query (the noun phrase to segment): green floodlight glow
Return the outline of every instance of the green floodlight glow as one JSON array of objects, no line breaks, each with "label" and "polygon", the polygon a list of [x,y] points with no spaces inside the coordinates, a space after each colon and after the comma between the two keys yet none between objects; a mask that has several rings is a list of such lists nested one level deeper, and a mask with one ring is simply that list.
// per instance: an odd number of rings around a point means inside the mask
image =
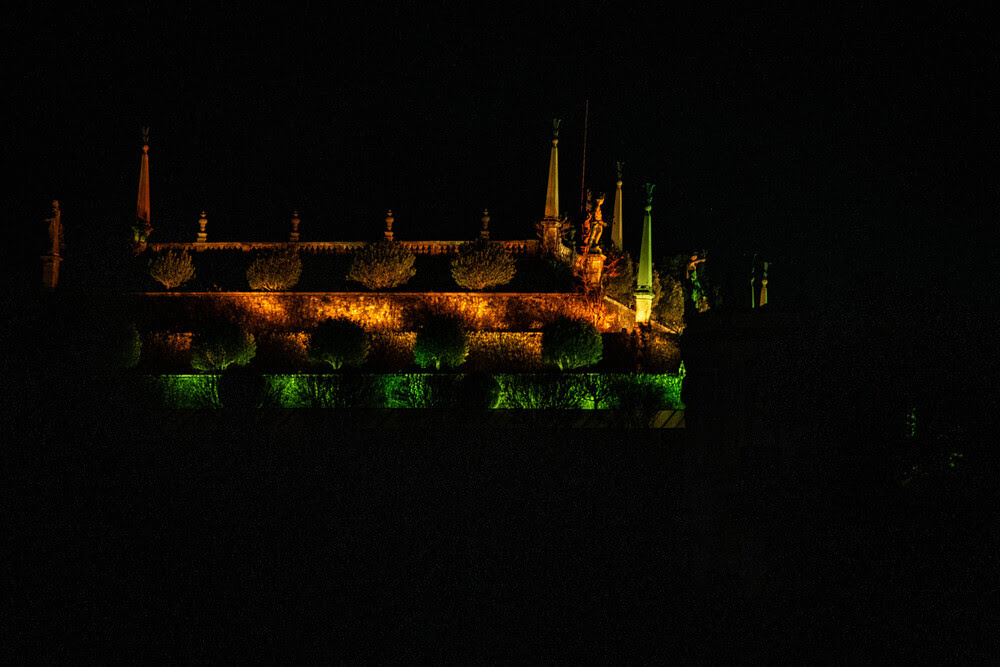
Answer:
[{"label": "green floodlight glow", "polygon": [[[456,406],[460,398],[458,384],[466,374],[415,372],[378,374],[264,374],[264,390],[267,394],[266,405],[280,408],[343,407],[407,409]],[[496,409],[606,409],[618,406],[621,401],[647,400],[663,409],[685,409],[681,399],[683,372],[677,374],[555,373],[514,373],[493,375],[501,389]],[[213,374],[166,374],[147,377],[163,405],[178,409],[216,409],[221,407],[217,395],[217,376]]]}]

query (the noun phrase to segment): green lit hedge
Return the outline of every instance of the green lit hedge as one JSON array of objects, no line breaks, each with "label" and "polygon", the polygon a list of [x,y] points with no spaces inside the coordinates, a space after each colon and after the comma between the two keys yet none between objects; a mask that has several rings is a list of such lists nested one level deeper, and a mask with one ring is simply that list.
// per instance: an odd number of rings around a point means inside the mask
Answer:
[{"label": "green lit hedge", "polygon": [[[292,408],[326,407],[395,408],[463,407],[463,397],[459,385],[466,374],[417,372],[385,374],[352,373],[332,374],[264,374],[265,394],[261,403],[269,407]],[[549,373],[493,374],[500,387],[498,409],[623,409],[638,405],[653,409],[684,409],[681,399],[682,374]],[[181,409],[209,409],[221,407],[216,394],[216,376],[209,374],[143,376],[155,403]]]}]

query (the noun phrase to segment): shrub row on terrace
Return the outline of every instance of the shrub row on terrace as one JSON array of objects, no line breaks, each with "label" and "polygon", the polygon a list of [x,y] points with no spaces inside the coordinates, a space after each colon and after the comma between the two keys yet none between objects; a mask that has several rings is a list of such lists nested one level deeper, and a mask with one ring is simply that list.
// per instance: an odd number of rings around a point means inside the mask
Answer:
[{"label": "shrub row on terrace", "polygon": [[[401,244],[383,240],[365,245],[352,253],[346,273],[346,280],[374,291],[393,289],[406,284],[416,275],[416,255]],[[516,264],[512,254],[502,245],[481,240],[464,245],[450,263],[450,274],[455,284],[466,289],[479,291],[509,284],[516,273]],[[299,284],[303,270],[303,260],[293,245],[279,250],[260,252],[245,271],[246,284],[253,290],[270,291],[287,291]],[[190,252],[169,250],[152,257],[147,261],[149,276],[169,291],[193,281],[198,275]]]}]

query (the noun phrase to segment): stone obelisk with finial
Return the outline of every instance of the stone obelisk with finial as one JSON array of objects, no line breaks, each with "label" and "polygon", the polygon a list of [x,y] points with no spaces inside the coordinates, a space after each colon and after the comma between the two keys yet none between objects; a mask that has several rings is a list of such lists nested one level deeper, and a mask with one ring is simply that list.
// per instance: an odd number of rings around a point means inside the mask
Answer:
[{"label": "stone obelisk with finial", "polygon": [[655,186],[647,182],[645,186],[646,192],[646,199],[640,255],[639,268],[637,279],[637,288],[635,293],[636,301],[636,324],[647,324],[650,319],[653,294],[651,225],[652,191]]},{"label": "stone obelisk with finial", "polygon": [[622,230],[623,224],[622,205],[622,172],[623,162],[619,161],[617,163],[617,179],[612,222],[612,242],[616,250],[621,251],[623,248],[623,234]]},{"label": "stone obelisk with finial", "polygon": [[551,142],[550,158],[548,174],[545,214],[541,222],[542,240],[542,247],[544,252],[552,254],[557,253],[561,244],[562,221],[559,216],[558,146],[558,137],[561,120],[553,118],[553,136]]},{"label": "stone obelisk with finial", "polygon": [[135,252],[141,252],[145,249],[148,237],[153,231],[151,224],[150,207],[149,158],[149,127],[142,127],[142,141],[143,141],[137,202],[136,222],[133,228],[133,241]]}]

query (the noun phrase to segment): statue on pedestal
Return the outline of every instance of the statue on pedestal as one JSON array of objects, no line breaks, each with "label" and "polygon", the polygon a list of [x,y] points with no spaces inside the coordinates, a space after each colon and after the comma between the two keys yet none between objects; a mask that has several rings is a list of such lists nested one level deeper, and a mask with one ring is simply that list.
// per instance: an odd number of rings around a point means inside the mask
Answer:
[{"label": "statue on pedestal", "polygon": [[602,217],[602,205],[605,199],[604,193],[601,193],[596,199],[592,212],[588,212],[589,227],[586,239],[586,245],[587,251],[591,253],[600,252],[599,245],[598,245],[604,229],[607,224]]}]

